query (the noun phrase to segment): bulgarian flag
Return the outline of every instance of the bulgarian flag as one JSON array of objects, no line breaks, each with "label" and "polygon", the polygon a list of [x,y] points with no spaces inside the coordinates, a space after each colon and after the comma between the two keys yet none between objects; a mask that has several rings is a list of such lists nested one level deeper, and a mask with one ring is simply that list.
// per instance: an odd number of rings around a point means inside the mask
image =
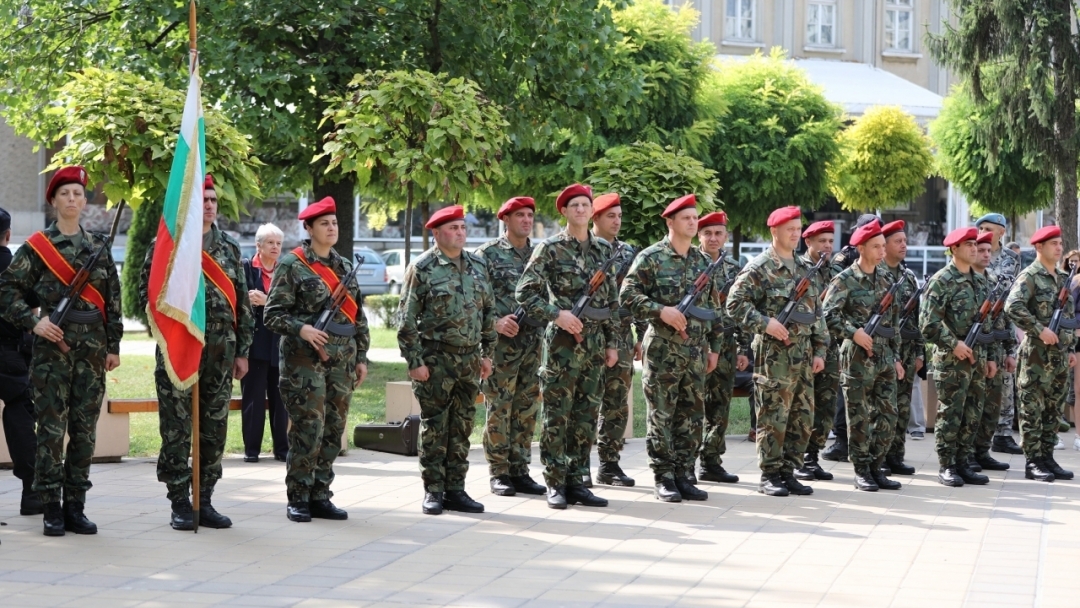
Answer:
[{"label": "bulgarian flag", "polygon": [[167,372],[174,384],[181,389],[190,388],[198,379],[198,370],[205,339],[205,286],[202,268],[202,212],[205,171],[205,136],[197,58],[193,52],[189,83],[179,136],[171,169],[149,277],[147,315],[163,357]]}]

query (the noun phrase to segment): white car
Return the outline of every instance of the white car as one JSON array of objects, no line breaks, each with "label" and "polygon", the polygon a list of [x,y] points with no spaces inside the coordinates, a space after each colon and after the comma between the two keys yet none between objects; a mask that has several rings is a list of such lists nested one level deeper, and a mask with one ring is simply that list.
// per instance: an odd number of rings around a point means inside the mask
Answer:
[{"label": "white car", "polygon": [[[389,285],[389,293],[395,294],[399,294],[401,290],[401,285],[406,268],[405,259],[405,248],[385,250],[381,253],[382,257],[385,262]],[[412,249],[410,260],[415,260],[424,251],[420,249]]]}]

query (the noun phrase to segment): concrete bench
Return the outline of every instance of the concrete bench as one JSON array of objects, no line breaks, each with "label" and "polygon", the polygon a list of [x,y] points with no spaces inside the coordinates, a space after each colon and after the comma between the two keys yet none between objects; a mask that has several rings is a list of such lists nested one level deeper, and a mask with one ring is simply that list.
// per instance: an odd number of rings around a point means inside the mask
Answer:
[{"label": "concrete bench", "polygon": [[[95,451],[91,460],[96,463],[118,462],[129,453],[130,443],[130,432],[129,417],[127,413],[112,413],[108,407],[109,400],[106,395],[102,405],[102,410],[97,424]],[[0,466],[11,467],[11,458],[6,443],[6,438],[0,432]]]}]

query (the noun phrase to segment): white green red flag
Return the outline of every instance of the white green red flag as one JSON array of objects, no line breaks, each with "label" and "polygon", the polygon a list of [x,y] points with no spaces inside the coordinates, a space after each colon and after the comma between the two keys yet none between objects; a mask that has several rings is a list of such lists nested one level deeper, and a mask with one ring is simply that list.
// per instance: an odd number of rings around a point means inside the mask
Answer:
[{"label": "white green red flag", "polygon": [[149,277],[147,315],[163,357],[168,375],[176,386],[182,389],[192,386],[198,380],[198,370],[205,339],[205,286],[202,269],[202,213],[205,170],[205,137],[197,59],[193,57],[182,123],[172,164]]}]

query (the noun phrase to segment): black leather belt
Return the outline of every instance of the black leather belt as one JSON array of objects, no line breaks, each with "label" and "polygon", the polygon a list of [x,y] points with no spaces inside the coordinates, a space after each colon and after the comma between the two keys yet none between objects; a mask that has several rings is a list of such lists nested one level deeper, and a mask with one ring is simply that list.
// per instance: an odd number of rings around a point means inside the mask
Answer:
[{"label": "black leather belt", "polygon": [[325,331],[330,334],[342,337],[354,337],[356,333],[356,329],[354,324],[341,324],[330,321],[326,323]]},{"label": "black leather belt", "polygon": [[817,318],[818,318],[815,313],[799,312],[792,312],[788,318],[789,322],[796,323],[802,325],[811,325],[816,322]]},{"label": "black leather belt", "polygon": [[443,342],[432,340],[421,340],[422,346],[428,350],[462,355],[474,353],[478,350],[479,345],[462,346],[452,345]]}]

